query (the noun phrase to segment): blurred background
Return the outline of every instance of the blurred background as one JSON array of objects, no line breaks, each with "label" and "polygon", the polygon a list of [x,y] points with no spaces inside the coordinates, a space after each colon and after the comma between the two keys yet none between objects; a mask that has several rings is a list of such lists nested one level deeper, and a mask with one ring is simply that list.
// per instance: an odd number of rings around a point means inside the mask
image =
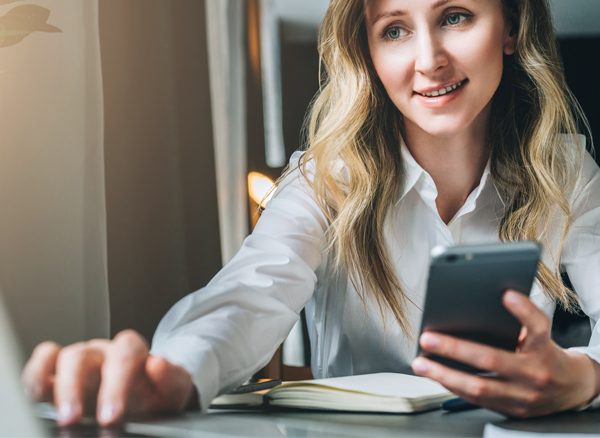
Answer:
[{"label": "blurred background", "polygon": [[[270,180],[277,179],[292,152],[302,146],[301,130],[305,112],[318,87],[317,29],[329,1],[323,0],[0,0],[0,287],[26,354],[40,341],[51,338],[61,343],[112,335],[124,328],[134,328],[150,339],[161,316],[177,299],[203,286],[236,251],[256,220],[258,201]],[[596,139],[600,138],[600,68],[592,61],[600,51],[600,0],[555,0],[551,2],[568,81],[590,119]],[[284,364],[301,365],[308,361],[301,340],[284,351]],[[297,326],[291,337],[300,340],[302,328]]]}]

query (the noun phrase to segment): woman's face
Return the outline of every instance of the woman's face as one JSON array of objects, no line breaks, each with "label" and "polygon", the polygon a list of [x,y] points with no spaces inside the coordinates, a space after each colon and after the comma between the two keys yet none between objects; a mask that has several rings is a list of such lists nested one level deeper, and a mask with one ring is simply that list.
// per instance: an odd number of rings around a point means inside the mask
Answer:
[{"label": "woman's face", "polygon": [[482,128],[487,121],[491,99],[499,85],[503,69],[503,55],[514,53],[514,40],[504,18],[501,0],[364,0],[366,26],[370,53],[374,67],[389,96],[404,117],[405,128],[409,131],[421,130],[433,136],[450,136],[470,130]]}]

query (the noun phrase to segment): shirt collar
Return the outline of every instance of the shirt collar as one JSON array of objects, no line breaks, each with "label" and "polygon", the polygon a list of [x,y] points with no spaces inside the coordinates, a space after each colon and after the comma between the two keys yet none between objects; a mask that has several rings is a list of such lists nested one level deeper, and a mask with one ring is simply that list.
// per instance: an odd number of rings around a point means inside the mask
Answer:
[{"label": "shirt collar", "polygon": [[[404,171],[404,179],[401,194],[396,204],[402,200],[410,190],[414,188],[418,181],[422,178],[427,178],[433,185],[433,181],[431,177],[416,161],[403,140],[402,139],[400,145]],[[475,202],[485,187],[491,171],[491,158],[489,158],[487,162],[479,184],[476,189],[472,192],[467,201]],[[415,190],[420,190],[418,186]]]},{"label": "shirt collar", "polygon": [[400,144],[403,169],[404,173],[404,179],[402,187],[401,195],[398,202],[402,200],[407,193],[412,189],[423,174],[427,173],[416,161],[408,149],[408,148],[402,139]]}]

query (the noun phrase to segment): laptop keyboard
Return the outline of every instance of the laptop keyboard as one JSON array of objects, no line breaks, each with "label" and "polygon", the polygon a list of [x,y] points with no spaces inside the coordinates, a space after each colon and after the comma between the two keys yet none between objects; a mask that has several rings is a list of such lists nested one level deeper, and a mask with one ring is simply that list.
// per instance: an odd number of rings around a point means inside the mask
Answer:
[{"label": "laptop keyboard", "polygon": [[109,429],[101,427],[95,424],[80,424],[67,427],[58,426],[56,422],[52,420],[43,420],[42,423],[50,437],[61,438],[72,438],[97,437],[101,438],[134,437],[149,437],[149,435],[144,435],[129,433],[122,429],[114,428]]}]

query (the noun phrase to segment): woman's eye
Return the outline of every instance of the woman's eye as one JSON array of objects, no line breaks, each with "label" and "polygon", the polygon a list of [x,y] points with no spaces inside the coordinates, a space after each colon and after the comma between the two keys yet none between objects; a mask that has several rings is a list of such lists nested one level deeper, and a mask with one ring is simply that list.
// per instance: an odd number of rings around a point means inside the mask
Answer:
[{"label": "woman's eye", "polygon": [[467,14],[463,13],[451,13],[447,15],[445,19],[445,23],[451,26],[455,26],[460,24],[467,20],[468,20],[469,16]]},{"label": "woman's eye", "polygon": [[393,40],[397,40],[404,36],[404,32],[403,29],[397,26],[394,26],[387,29],[386,28],[385,35],[384,35],[386,39]]}]

